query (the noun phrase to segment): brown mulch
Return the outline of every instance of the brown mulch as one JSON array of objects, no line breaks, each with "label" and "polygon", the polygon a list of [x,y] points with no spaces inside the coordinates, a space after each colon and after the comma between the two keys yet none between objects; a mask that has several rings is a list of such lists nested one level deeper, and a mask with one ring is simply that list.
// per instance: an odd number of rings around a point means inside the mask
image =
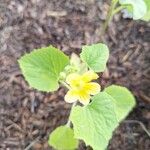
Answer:
[{"label": "brown mulch", "polygon": [[[22,150],[26,149],[41,150],[50,150],[47,143],[48,135],[53,129],[62,124],[66,123],[71,105],[64,103],[63,97],[65,93],[65,89],[61,88],[56,92],[52,93],[46,93],[31,89],[25,81],[18,66],[17,59],[21,57],[24,54],[33,50],[33,49],[45,46],[52,45],[59,48],[67,54],[74,52],[78,54],[80,53],[82,45],[95,43],[99,42],[100,37],[99,34],[102,22],[105,19],[108,8],[108,4],[99,0],[44,0],[1,0],[0,3],[0,150]],[[128,87],[134,94],[137,100],[137,105],[125,121],[122,122],[120,126],[115,132],[108,149],[111,150],[150,150],[150,139],[139,123],[129,122],[132,120],[136,120],[143,124],[148,129],[150,129],[150,54],[150,23],[146,23],[141,21],[134,21],[122,18],[120,14],[114,17],[114,19],[110,26],[108,31],[104,38],[105,42],[110,47],[110,58],[108,64],[108,68],[101,76],[100,82],[103,87],[107,86],[111,84],[116,84]],[[86,148],[82,143],[79,150],[85,150]]]}]

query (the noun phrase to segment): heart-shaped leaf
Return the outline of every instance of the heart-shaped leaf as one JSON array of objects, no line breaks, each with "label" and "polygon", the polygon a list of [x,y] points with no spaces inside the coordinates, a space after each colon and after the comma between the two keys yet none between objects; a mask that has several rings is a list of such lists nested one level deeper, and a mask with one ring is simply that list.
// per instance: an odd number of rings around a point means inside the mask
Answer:
[{"label": "heart-shaped leaf", "polygon": [[25,55],[19,59],[19,64],[23,74],[25,78],[31,87],[35,88],[42,91],[48,91],[46,92],[57,90],[57,89],[59,86],[58,81],[60,72],[62,72],[66,65],[69,64],[69,58],[59,50],[51,46],[50,46],[48,47],[47,47],[35,50],[30,53]]},{"label": "heart-shaped leaf", "polygon": [[95,150],[105,150],[112,136],[112,134],[114,130],[118,125],[118,121],[116,117],[114,100],[113,99],[110,95],[105,92],[100,92],[100,93],[96,95],[92,98],[92,102],[88,105],[83,107],[79,106],[77,106],[73,107],[70,118],[73,124],[75,137],[79,139],[81,139],[87,144],[85,145],[89,145]]},{"label": "heart-shaped leaf", "polygon": [[104,44],[100,43],[98,44],[94,44],[90,46],[83,46],[82,48],[82,52],[81,52],[80,56],[83,62],[85,62],[89,68],[96,72],[103,72],[105,70],[107,61],[109,56],[109,52],[108,47]]},{"label": "heart-shaped leaf", "polygon": [[112,96],[115,101],[116,107],[117,120],[118,119],[120,121],[126,117],[133,108],[135,105],[135,99],[131,92],[127,89],[127,88],[116,85],[112,85],[108,87],[105,89],[105,93],[106,92],[111,96]]},{"label": "heart-shaped leaf", "polygon": [[58,150],[73,150],[77,148],[78,146],[78,140],[74,138],[74,133],[72,129],[66,126],[61,126],[59,127],[58,127],[50,134],[48,142],[50,146],[51,146]]}]

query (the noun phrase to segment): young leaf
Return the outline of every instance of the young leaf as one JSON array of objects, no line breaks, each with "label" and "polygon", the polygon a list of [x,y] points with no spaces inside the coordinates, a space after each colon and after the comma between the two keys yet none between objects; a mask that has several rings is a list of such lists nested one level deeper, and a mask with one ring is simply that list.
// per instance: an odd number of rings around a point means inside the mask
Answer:
[{"label": "young leaf", "polygon": [[86,145],[90,145],[94,150],[105,150],[105,149],[107,146],[111,137],[112,137],[112,133],[114,130],[118,125],[118,123],[115,112],[115,106],[113,102],[113,98],[108,94],[105,92],[101,92],[93,97],[92,98],[92,102],[88,105],[83,107],[79,106],[77,106],[73,107],[70,117],[71,120],[73,124],[75,137],[79,139],[83,139],[86,144]]},{"label": "young leaf", "polygon": [[94,44],[90,46],[83,46],[82,48],[82,52],[81,52],[80,56],[83,62],[85,62],[89,68],[96,72],[103,72],[105,70],[107,61],[109,56],[109,52],[108,47],[104,44],[100,43],[98,44]]},{"label": "young leaf", "polygon": [[141,19],[145,21],[150,21],[150,0],[144,0],[147,7],[147,12],[143,18]]},{"label": "young leaf", "polygon": [[116,105],[116,112],[118,120],[120,121],[125,118],[135,105],[135,99],[131,92],[127,89],[127,88],[115,85],[112,85],[108,87],[105,89],[105,93],[106,92],[114,98]]},{"label": "young leaf", "polygon": [[133,15],[133,19],[136,20],[141,19],[146,13],[146,5],[144,1],[145,0],[119,0],[120,4],[123,5],[127,6],[127,9],[130,13],[131,11]]},{"label": "young leaf", "polygon": [[81,63],[81,61],[78,55],[74,53],[72,53],[71,56],[70,61],[71,65],[76,66],[74,67],[79,68]]},{"label": "young leaf", "polygon": [[61,126],[57,128],[50,134],[48,142],[50,146],[51,146],[58,150],[73,150],[77,148],[78,146],[78,140],[74,138],[74,134],[72,129],[66,126]]},{"label": "young leaf", "polygon": [[46,92],[57,90],[58,86],[58,80],[60,72],[62,72],[65,67],[69,62],[69,58],[59,50],[51,46],[47,47],[35,50],[34,51],[30,53],[25,55],[19,59],[19,64],[23,74],[25,78],[28,82],[30,86],[39,90],[44,91],[48,91]]},{"label": "young leaf", "polygon": [[75,67],[79,74],[81,74],[85,73],[88,69],[86,64],[82,62],[81,61],[81,60],[78,55],[77,55],[74,53],[72,53],[70,61],[71,65]]}]

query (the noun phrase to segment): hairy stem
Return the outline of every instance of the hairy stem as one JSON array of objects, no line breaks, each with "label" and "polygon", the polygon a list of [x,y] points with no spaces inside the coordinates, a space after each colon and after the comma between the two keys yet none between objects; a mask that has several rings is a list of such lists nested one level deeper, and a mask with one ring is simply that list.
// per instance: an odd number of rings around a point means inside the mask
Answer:
[{"label": "hairy stem", "polygon": [[[70,115],[66,124],[67,127],[70,127],[71,125]],[[76,107],[77,102],[77,101],[73,103],[70,111],[71,113],[71,109],[72,110],[75,105]]]},{"label": "hairy stem", "polygon": [[[67,83],[63,81],[59,81],[60,83],[68,89],[70,89],[70,87]],[[66,125],[68,127],[72,126],[71,125],[70,114],[67,122]],[[77,103],[77,101],[73,103],[70,111],[70,113],[72,109]]]},{"label": "hairy stem", "polygon": [[[59,81],[62,85],[68,89],[70,89],[70,86],[64,81]],[[68,120],[66,124],[67,127],[70,127],[71,123],[70,119],[68,117]],[[74,102],[71,109],[72,111],[72,108],[76,105],[76,101],[75,104]]]},{"label": "hairy stem", "polygon": [[70,89],[70,86],[64,81],[59,81],[62,85],[68,89]]},{"label": "hairy stem", "polygon": [[106,31],[107,27],[108,27],[109,23],[111,20],[113,16],[113,14],[115,7],[118,2],[118,0],[112,0],[111,3],[108,13],[106,17],[106,19],[103,25],[102,24],[102,28],[100,36],[102,37]]},{"label": "hairy stem", "polygon": [[112,15],[114,15],[123,9],[127,7],[125,6],[120,6],[115,9],[114,10]]}]

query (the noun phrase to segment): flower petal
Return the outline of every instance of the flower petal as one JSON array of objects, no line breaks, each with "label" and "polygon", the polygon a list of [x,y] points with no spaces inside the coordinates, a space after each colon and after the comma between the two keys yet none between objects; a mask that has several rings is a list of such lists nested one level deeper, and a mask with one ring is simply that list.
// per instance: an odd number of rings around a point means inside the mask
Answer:
[{"label": "flower petal", "polygon": [[75,102],[76,101],[77,101],[79,96],[78,96],[76,91],[72,90],[69,90],[65,96],[64,98],[66,102],[71,103]]},{"label": "flower petal", "polygon": [[84,105],[85,105],[89,104],[90,100],[90,95],[84,91],[79,91],[79,99],[78,99],[80,102],[81,103]]},{"label": "flower petal", "polygon": [[86,83],[83,88],[87,91],[87,93],[91,94],[89,95],[94,95],[99,93],[101,88],[99,84],[98,83],[90,82],[91,83]]},{"label": "flower petal", "polygon": [[98,78],[99,77],[95,72],[91,71],[88,71],[82,75],[82,80],[85,82],[90,82],[90,81]]},{"label": "flower petal", "polygon": [[71,85],[75,82],[76,82],[81,78],[79,74],[75,73],[71,73],[73,74],[69,74],[66,79],[66,82]]}]

